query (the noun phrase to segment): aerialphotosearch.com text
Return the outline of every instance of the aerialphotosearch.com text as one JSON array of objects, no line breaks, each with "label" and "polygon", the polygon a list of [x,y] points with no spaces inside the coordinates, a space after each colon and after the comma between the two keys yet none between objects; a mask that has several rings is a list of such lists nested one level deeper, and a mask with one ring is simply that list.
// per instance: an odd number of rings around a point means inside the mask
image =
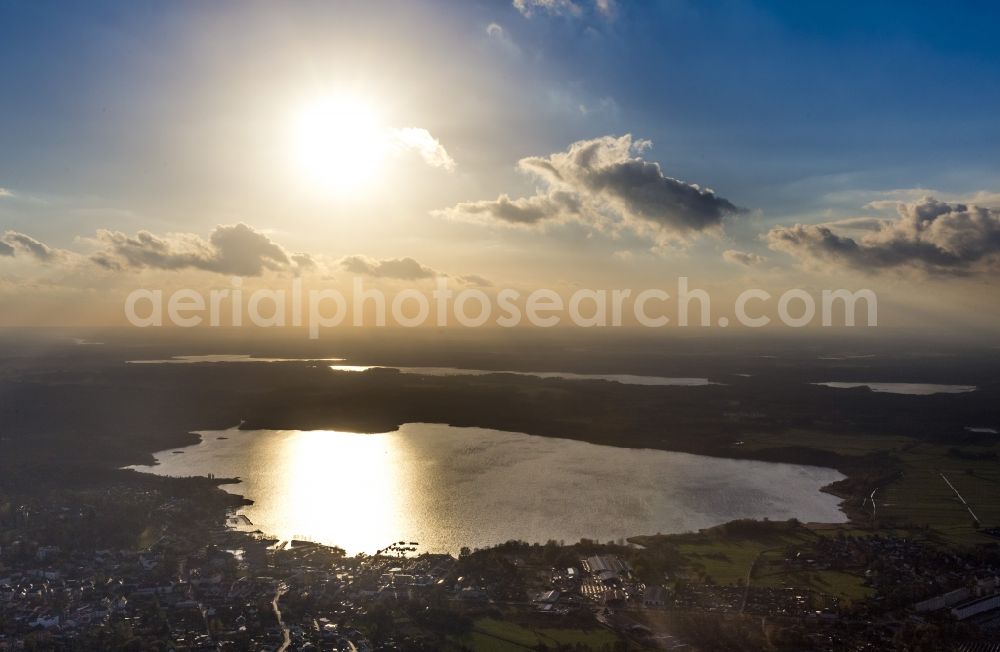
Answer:
[{"label": "aerialphotosearch.com text", "polygon": [[167,293],[161,289],[136,289],[127,296],[123,310],[130,324],[137,327],[160,327],[167,324],[179,327],[306,327],[310,339],[318,339],[322,330],[341,326],[414,328],[423,326],[475,328],[489,326],[511,328],[525,325],[542,328],[570,325],[585,328],[636,326],[648,328],[728,326],[737,324],[751,329],[775,324],[793,328],[812,326],[877,326],[877,296],[871,289],[809,291],[791,288],[775,296],[761,288],[746,289],[735,297],[729,315],[713,317],[711,296],[706,290],[691,287],[688,277],[680,276],[671,292],[662,288],[634,289],[578,289],[570,293],[543,288],[528,292],[510,288],[489,291],[473,288],[452,289],[446,277],[438,278],[432,291],[410,288],[389,294],[378,288],[366,287],[362,278],[354,278],[349,294],[335,288],[305,289],[300,278],[292,279],[287,288],[244,289],[241,277],[231,278],[230,286],[208,290],[180,289]]}]

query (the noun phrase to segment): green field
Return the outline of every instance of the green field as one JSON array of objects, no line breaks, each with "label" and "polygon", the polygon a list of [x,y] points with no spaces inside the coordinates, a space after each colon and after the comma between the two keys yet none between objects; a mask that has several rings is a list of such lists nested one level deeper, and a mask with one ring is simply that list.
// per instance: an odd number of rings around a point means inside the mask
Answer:
[{"label": "green field", "polygon": [[492,618],[481,618],[475,622],[472,632],[454,639],[454,643],[481,652],[504,652],[536,649],[542,645],[553,647],[559,645],[581,645],[585,648],[596,651],[612,650],[619,639],[610,631],[603,629],[573,629],[528,627],[509,621],[503,621]]},{"label": "green field", "polygon": [[[945,476],[965,499],[983,527],[1000,525],[1000,462],[996,459],[971,459],[976,456],[987,456],[1000,450],[998,446],[957,447],[968,459],[956,455],[948,445],[920,442],[910,438],[856,435],[832,435],[798,431],[781,435],[764,435],[748,437],[744,445],[747,449],[758,450],[787,447],[791,441],[797,446],[858,458],[877,453],[888,453],[900,474],[880,486],[875,494],[877,527],[925,527],[933,529],[953,543],[968,544],[993,542],[998,540],[977,532],[972,516],[941,476]],[[859,520],[858,526],[870,526],[874,523]],[[866,513],[871,513],[870,503],[864,507]]]},{"label": "green field", "polygon": [[701,581],[709,581],[721,585],[742,584],[756,558],[767,550],[781,550],[788,546],[806,543],[815,539],[815,535],[805,527],[792,527],[775,523],[768,531],[751,535],[730,534],[721,528],[714,528],[695,534],[669,535],[665,537],[637,537],[631,540],[642,545],[650,546],[651,539],[659,538],[668,542],[687,561],[684,570],[689,577]]}]

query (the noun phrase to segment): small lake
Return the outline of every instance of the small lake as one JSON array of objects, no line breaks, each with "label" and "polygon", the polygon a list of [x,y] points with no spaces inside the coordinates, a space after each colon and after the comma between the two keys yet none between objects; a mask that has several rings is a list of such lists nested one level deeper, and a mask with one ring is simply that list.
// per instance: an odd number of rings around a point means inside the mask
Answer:
[{"label": "small lake", "polygon": [[254,357],[244,354],[210,354],[206,355],[186,355],[174,356],[167,359],[137,360],[126,361],[130,364],[187,364],[210,363],[262,363],[285,362],[341,362],[344,358],[278,358]]},{"label": "small lake", "polygon": [[575,542],[583,537],[607,541],[634,535],[691,531],[739,518],[844,522],[837,498],[819,489],[844,477],[837,471],[820,467],[717,458],[646,449],[631,449],[479,428],[457,428],[439,424],[412,423],[388,433],[364,434],[331,431],[237,430],[201,432],[202,442],[176,453],[173,449],[156,454],[157,466],[132,467],[140,471],[176,477],[213,474],[218,477],[239,476],[244,482],[224,488],[256,501],[241,511],[263,532],[282,539],[304,538],[345,548],[350,553],[373,552],[395,541],[418,541],[421,550],[457,553],[462,546],[482,547],[514,539],[543,543],[550,539]]},{"label": "small lake", "polygon": [[868,387],[872,392],[912,395],[955,394],[975,391],[978,387],[970,385],[957,385],[909,383],[873,382],[857,382],[853,383],[843,382],[821,382],[812,384],[841,389],[849,389],[863,387]]},{"label": "small lake", "polygon": [[568,380],[601,380],[631,385],[662,386],[701,386],[715,384],[704,378],[666,377],[623,374],[584,374],[564,372],[532,372],[501,370],[470,369],[447,367],[405,367],[381,366],[331,365],[332,370],[340,372],[362,372],[374,369],[394,369],[404,374],[435,376],[478,376],[494,374],[508,374],[541,378],[556,378]]}]

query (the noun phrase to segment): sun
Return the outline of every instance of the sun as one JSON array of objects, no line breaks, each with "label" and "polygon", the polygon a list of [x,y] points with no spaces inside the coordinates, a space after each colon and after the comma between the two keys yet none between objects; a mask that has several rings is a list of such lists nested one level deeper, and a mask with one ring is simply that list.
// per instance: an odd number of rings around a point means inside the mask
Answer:
[{"label": "sun", "polygon": [[311,101],[300,108],[295,118],[293,128],[294,155],[302,175],[321,189],[338,194],[352,194],[370,184],[380,169],[387,146],[387,130],[381,122],[381,117],[376,106],[364,98],[346,95],[334,95]]}]

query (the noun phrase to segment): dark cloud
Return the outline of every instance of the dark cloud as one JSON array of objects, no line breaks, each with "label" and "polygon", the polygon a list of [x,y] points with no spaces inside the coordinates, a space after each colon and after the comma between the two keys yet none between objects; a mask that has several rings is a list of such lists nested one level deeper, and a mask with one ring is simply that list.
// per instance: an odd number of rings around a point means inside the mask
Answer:
[{"label": "dark cloud", "polygon": [[165,270],[196,269],[212,272],[245,276],[256,276],[266,271],[295,271],[300,268],[312,266],[312,260],[306,254],[291,254],[263,234],[244,224],[217,226],[207,242],[195,234],[173,234],[159,237],[147,231],[140,231],[133,237],[120,232],[100,230],[96,239],[106,248],[90,257],[93,262],[107,269],[115,270],[148,268]]},{"label": "dark cloud", "polygon": [[409,257],[390,259],[375,259],[359,255],[353,255],[341,259],[338,264],[344,269],[352,273],[381,278],[391,278],[407,280],[414,280],[434,277],[440,275],[436,271],[423,265],[414,259]]},{"label": "dark cloud", "polygon": [[53,248],[25,234],[14,231],[7,231],[0,240],[0,255],[7,256],[14,256],[18,250],[26,253],[43,262],[53,262],[64,257],[65,252]]},{"label": "dark cloud", "polygon": [[113,256],[115,255],[105,252],[99,252],[92,255],[90,259],[92,262],[105,269],[111,271],[123,271],[123,265],[121,261]]},{"label": "dark cloud", "polygon": [[510,224],[533,225],[548,220],[574,220],[592,224],[610,230],[626,227],[660,241],[683,239],[690,235],[718,228],[726,216],[740,212],[739,208],[710,189],[665,176],[657,163],[643,160],[639,155],[651,145],[646,141],[634,141],[629,134],[618,138],[609,136],[574,143],[567,150],[544,157],[528,157],[519,162],[520,168],[543,182],[548,187],[534,196],[516,199],[503,195],[496,200],[461,203],[437,214],[459,219],[481,220],[485,217]]},{"label": "dark cloud", "polygon": [[258,275],[265,269],[286,269],[291,263],[290,255],[281,247],[264,235],[243,224],[228,226],[220,226],[210,235],[210,241],[217,253],[211,264],[224,273],[234,273],[240,275]]},{"label": "dark cloud", "polygon": [[941,202],[930,197],[914,203],[898,205],[898,219],[883,222],[878,229],[857,238],[840,235],[826,225],[800,225],[773,228],[768,235],[769,246],[775,250],[786,252],[807,261],[815,261],[869,271],[888,269],[913,269],[936,274],[967,274],[986,269],[996,270],[1000,261],[1000,210],[973,205]]},{"label": "dark cloud", "polygon": [[766,262],[767,258],[754,253],[735,250],[727,250],[723,252],[723,259],[728,262],[739,264],[746,266],[753,266]]}]

